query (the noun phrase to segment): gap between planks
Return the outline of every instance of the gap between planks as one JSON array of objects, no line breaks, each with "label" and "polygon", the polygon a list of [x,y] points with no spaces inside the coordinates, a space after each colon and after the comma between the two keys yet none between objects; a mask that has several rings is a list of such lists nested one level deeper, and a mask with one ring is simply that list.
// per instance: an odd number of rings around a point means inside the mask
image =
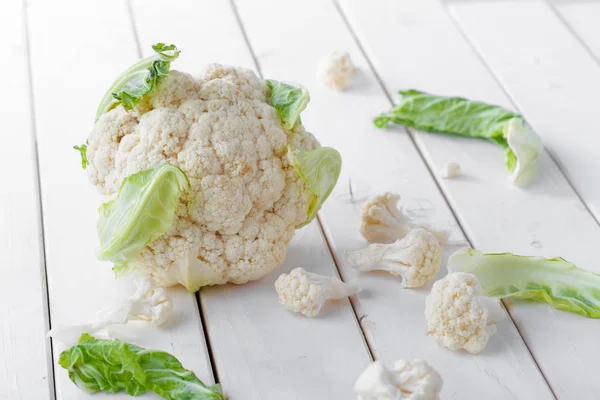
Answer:
[{"label": "gap between planks", "polygon": [[[414,133],[412,128],[404,127],[413,145],[424,164],[447,205],[459,228],[462,232],[467,243],[472,247],[472,241],[448,198],[447,194],[434,171],[424,155],[421,148],[417,143],[414,137]],[[349,32],[365,59],[391,106],[395,104],[386,86],[359,38],[358,38],[343,9],[337,0],[331,0]],[[557,399],[554,389],[540,367],[522,333],[515,321],[513,316],[503,300],[501,300],[504,307],[511,321],[518,333],[531,359],[551,392],[553,397]],[[592,215],[587,205],[573,186],[559,166],[560,171],[586,208],[589,214]],[[483,62],[481,55],[476,50],[461,28],[459,26],[459,31],[472,48],[479,59]],[[494,79],[512,102],[512,98],[507,94],[503,86],[500,85],[496,77],[491,71],[488,65],[484,62],[486,68],[494,78]],[[330,246],[330,233],[325,230],[323,230],[328,246]],[[369,337],[362,328],[359,318],[359,324],[365,338]],[[334,260],[339,271],[338,258],[334,255]],[[356,313],[355,303],[354,298],[350,300]],[[444,2],[444,10],[447,12],[446,2]],[[551,159],[556,163],[554,157],[550,154]],[[371,350],[371,343],[369,347]],[[373,356],[373,349],[371,353]]]},{"label": "gap between planks", "polygon": [[[206,323],[206,319],[204,315],[204,309],[203,304],[200,298],[199,291],[193,293],[198,307],[198,311],[206,344],[206,346],[212,373],[215,384],[220,384],[218,370],[216,366]],[[137,23],[136,23],[131,0],[125,0],[127,10],[134,40],[137,54],[140,59],[143,58],[143,54],[139,35]]]},{"label": "gap between planks", "polygon": [[[488,72],[503,93],[519,113],[521,112],[514,99],[501,81],[496,75],[490,65],[485,59],[457,19],[455,14],[449,10],[449,1],[444,1],[443,6],[444,10],[453,22],[462,37],[480,62]],[[590,207],[573,183],[568,174],[565,174],[564,167],[558,159],[546,146],[544,150],[549,156],[551,160],[557,167],[559,171],[580,202],[585,208],[586,211],[596,223],[600,227],[600,220],[595,216]],[[595,62],[600,65],[599,61],[583,41],[564,20],[553,6],[545,2],[551,10],[557,17],[560,21],[584,48],[587,53],[591,55]]]},{"label": "gap between planks", "polygon": [[[247,45],[252,58],[260,77],[264,79],[260,64],[253,48],[251,44],[245,28],[238,11],[235,0],[229,0],[233,12],[243,37]],[[359,316],[355,296],[351,296],[349,299],[351,308],[355,318],[356,323],[363,339],[363,342],[367,350],[371,360],[375,360],[376,351],[368,339],[368,334],[363,328]],[[329,236],[327,234],[319,212],[316,219],[319,230],[323,237],[340,279],[345,280],[341,272],[339,260],[332,248]]]},{"label": "gap between planks", "polygon": [[[40,235],[40,247],[38,250],[41,254],[41,259],[40,268],[43,304],[46,318],[45,323],[48,332],[52,327],[49,291],[47,273],[45,238],[45,229],[44,225],[41,183],[40,176],[39,150],[38,146],[33,87],[33,80],[31,56],[30,31],[29,27],[30,23],[27,10],[28,4],[28,0],[21,0],[22,12],[22,16],[24,23],[24,30],[27,66],[27,74],[29,102],[29,110],[31,122],[30,134],[31,136],[34,155],[34,166],[36,185],[36,199],[38,204],[39,216],[38,224]],[[50,338],[46,338],[46,355],[48,374],[49,393],[52,400],[56,399],[56,394],[54,352],[53,343]]]}]

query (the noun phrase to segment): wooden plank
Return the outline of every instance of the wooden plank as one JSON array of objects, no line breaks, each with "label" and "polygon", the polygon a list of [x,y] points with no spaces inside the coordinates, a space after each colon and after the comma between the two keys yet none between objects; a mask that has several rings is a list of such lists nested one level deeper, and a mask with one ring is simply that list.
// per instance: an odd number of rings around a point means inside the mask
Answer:
[{"label": "wooden plank", "polygon": [[[595,122],[595,92],[600,89],[600,67],[545,1],[537,1],[485,4],[456,3],[449,7],[476,47],[520,110],[526,114],[531,124],[541,133],[546,144],[565,173],[597,219],[600,218],[600,186],[593,177],[600,172],[600,158],[591,150],[600,147],[600,137],[594,133],[591,122]],[[510,18],[511,28],[505,35],[498,32],[502,18]],[[536,30],[531,30],[527,25],[529,16],[536,18]]]},{"label": "wooden plank", "polygon": [[599,32],[600,28],[597,23],[600,18],[600,3],[592,1],[563,1],[558,1],[552,2],[555,9],[559,14],[568,24],[573,31],[584,43],[595,56],[597,60],[600,60],[600,37]]},{"label": "wooden plank", "polygon": [[0,135],[5,145],[0,146],[0,168],[4,171],[2,184],[0,188],[0,270],[0,363],[0,399],[51,399],[53,391],[53,380],[51,363],[50,342],[44,338],[49,325],[48,318],[46,284],[44,272],[39,195],[31,111],[25,22],[23,16],[23,7],[20,0],[10,0],[4,3],[0,15],[0,36],[9,38],[5,53],[0,59],[0,72],[5,77],[0,84],[0,117],[4,125]]},{"label": "wooden plank", "polygon": [[[373,127],[371,120],[377,113],[388,108],[389,104],[376,79],[332,3],[316,0],[304,1],[302,7],[294,7],[292,1],[262,0],[254,3],[238,2],[239,12],[251,43],[265,76],[300,82],[308,87],[312,100],[302,116],[303,120],[324,144],[338,148],[343,156],[344,164],[339,183],[322,211],[322,221],[339,263],[343,264],[344,251],[360,248],[367,245],[358,233],[360,205],[366,197],[390,190],[403,194],[409,208],[434,208],[438,215],[431,214],[431,219],[439,220],[441,225],[456,225],[451,212],[410,139],[403,130],[379,131]],[[430,287],[420,290],[403,290],[396,279],[384,274],[359,274],[342,264],[342,275],[347,279],[359,278],[366,290],[356,298],[355,304],[371,347],[377,357],[387,363],[403,358],[425,358],[437,368],[445,379],[442,398],[466,399],[553,398],[510,319],[506,318],[499,326],[499,331],[483,354],[474,356],[442,349],[425,335],[424,300]],[[361,72],[353,88],[344,94],[327,89],[316,73],[319,63],[334,50],[349,51]],[[379,24],[376,14],[369,10],[373,2],[361,3],[372,24]],[[462,239],[460,228],[455,228],[453,240]],[[401,47],[387,41],[387,51]],[[399,37],[388,32],[391,41]],[[468,180],[456,181],[468,186]],[[465,385],[465,376],[470,384]]]},{"label": "wooden plank", "polygon": [[[290,312],[278,304],[273,284],[278,275],[300,266],[323,275],[336,275],[337,271],[317,223],[313,223],[298,232],[289,247],[286,261],[280,269],[259,281],[240,286],[230,285],[206,288],[200,291],[201,303],[219,379],[230,399],[333,399],[352,398],[354,382],[370,358],[350,303],[346,300],[325,309],[318,318],[310,319]],[[176,68],[189,71],[199,71],[209,62],[221,62],[256,69],[233,12],[228,1],[201,0],[180,0],[168,3],[164,0],[138,0],[133,3],[135,19],[143,49],[158,40],[173,40],[182,50],[181,63],[177,62]],[[200,24],[195,22],[198,15],[211,15]],[[212,38],[203,41],[196,38]]]},{"label": "wooden plank", "polygon": [[[96,312],[122,296],[131,288],[124,282],[114,280],[110,264],[98,261],[95,256],[97,241],[95,230],[96,209],[102,200],[87,179],[80,166],[79,155],[72,149],[73,145],[84,141],[93,124],[96,107],[106,89],[119,73],[138,58],[125,2],[117,0],[99,0],[89,1],[65,0],[48,2],[30,0],[29,13],[36,121],[38,134],[49,290],[53,325],[84,322],[93,318]],[[213,379],[195,296],[180,288],[169,291],[173,299],[175,314],[171,323],[159,329],[148,327],[139,331],[132,328],[126,339],[141,346],[169,351],[207,383],[212,383]],[[68,378],[66,371],[56,365],[56,389],[58,399],[87,399],[92,397],[76,387]],[[64,346],[54,342],[55,361]],[[128,396],[100,396],[94,398],[124,399]]]},{"label": "wooden plank", "polygon": [[[547,256],[563,256],[583,267],[599,271],[594,246],[600,239],[600,229],[547,153],[540,158],[538,178],[528,187],[523,189],[512,186],[506,181],[502,152],[487,143],[416,133],[416,142],[435,172],[447,161],[454,160],[462,165],[467,178],[439,182],[472,243],[482,251],[491,252],[511,251],[516,253]],[[397,89],[410,87],[447,95],[460,95],[512,108],[512,104],[467,43],[440,3],[436,1],[421,2],[374,0],[367,4],[354,0],[342,0],[342,7],[357,35],[391,95]],[[596,321],[554,310],[543,304],[509,304],[511,314],[539,366],[557,395],[564,398],[587,398],[600,387],[592,372],[600,350],[592,344],[600,329]],[[511,29],[503,28],[497,32],[504,38],[512,36],[513,22],[521,11],[513,10],[512,15],[491,15],[482,24],[494,25],[498,21],[510,21]],[[539,127],[532,121],[544,141],[548,142],[547,124]],[[549,100],[550,95],[537,92],[536,97],[540,106]],[[520,75],[519,86],[531,89],[529,78]],[[499,44],[498,48],[519,48],[516,44]],[[519,40],[526,40],[526,31],[521,31]],[[544,113],[550,119],[552,111]],[[516,64],[518,57],[509,59]],[[539,17],[529,14],[537,22]],[[467,3],[474,6],[481,3]]]}]

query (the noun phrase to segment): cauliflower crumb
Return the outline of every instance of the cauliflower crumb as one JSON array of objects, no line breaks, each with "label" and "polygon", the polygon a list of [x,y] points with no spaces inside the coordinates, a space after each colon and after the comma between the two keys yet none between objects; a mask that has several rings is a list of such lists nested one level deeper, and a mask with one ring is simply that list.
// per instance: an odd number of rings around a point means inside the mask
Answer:
[{"label": "cauliflower crumb", "polygon": [[357,75],[359,71],[352,63],[349,53],[346,52],[342,53],[334,53],[328,58],[324,62],[322,66],[325,84],[330,87],[338,91],[342,91],[348,89]]},{"label": "cauliflower crumb", "polygon": [[428,327],[428,334],[434,337],[439,344],[452,350],[464,349],[473,354],[478,354],[485,348],[490,338],[497,330],[495,323],[505,314],[498,299],[487,297],[475,275],[468,273],[457,272],[448,274],[445,278],[435,282],[430,293],[426,299],[425,315]]},{"label": "cauliflower crumb", "polygon": [[422,287],[438,273],[442,258],[442,248],[434,235],[422,228],[416,228],[403,238],[391,244],[372,244],[363,249],[346,253],[347,261],[351,266],[360,271],[384,270],[402,278],[402,286],[409,288]]},{"label": "cauliflower crumb", "polygon": [[404,212],[401,205],[399,204],[400,198],[398,194],[387,192],[387,193],[369,198],[363,205],[361,212],[361,219],[360,232],[365,239],[371,243],[391,243],[406,236],[411,229],[419,227],[427,230],[433,234],[441,245],[446,244],[450,231],[437,229],[425,224],[416,221]]},{"label": "cauliflower crumb", "polygon": [[454,162],[447,162],[440,171],[439,174],[442,179],[452,179],[460,176],[461,174],[461,168],[459,164]]},{"label": "cauliflower crumb", "polygon": [[204,286],[231,282],[239,284],[258,279],[280,266],[296,227],[306,220],[311,193],[287,159],[287,146],[298,144],[309,150],[320,147],[318,141],[299,124],[290,131],[283,128],[278,113],[268,102],[268,88],[265,82],[250,70],[213,64],[197,79],[186,73],[172,70],[156,90],[145,96],[133,110],[127,111],[120,105],[100,117],[88,139],[87,157],[89,164],[86,170],[90,180],[102,194],[111,196],[117,193],[122,182],[129,175],[167,162],[179,167],[187,174],[191,189],[183,195],[170,231],[153,241],[129,264],[129,268],[151,276],[160,287],[181,284],[193,292]]},{"label": "cauliflower crumb", "polygon": [[331,299],[339,299],[350,296],[360,291],[358,285],[354,283],[346,283],[335,277],[330,277],[308,272],[299,266],[293,270],[288,274],[283,274],[276,280],[275,285],[276,290],[279,296],[279,303],[288,309],[295,312],[299,312],[306,316],[311,317],[317,316],[325,302]]},{"label": "cauliflower crumb", "polygon": [[393,368],[389,370],[379,361],[375,361],[369,365],[357,380],[355,386],[355,391],[358,395],[357,400],[439,400],[439,395],[443,384],[441,376],[426,362],[422,360],[416,359],[410,361],[400,360],[396,361]]}]

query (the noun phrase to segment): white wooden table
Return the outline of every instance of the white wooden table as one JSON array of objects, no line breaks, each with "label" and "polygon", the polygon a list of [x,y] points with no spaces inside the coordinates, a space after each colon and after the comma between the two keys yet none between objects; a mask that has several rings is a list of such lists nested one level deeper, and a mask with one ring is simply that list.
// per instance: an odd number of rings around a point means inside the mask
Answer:
[{"label": "white wooden table", "polygon": [[[97,102],[115,77],[159,41],[176,43],[183,51],[174,68],[196,73],[210,61],[249,67],[266,77],[301,82],[309,88],[312,100],[302,119],[324,144],[339,148],[345,163],[338,185],[315,222],[297,232],[281,270],[248,285],[204,288],[197,296],[179,288],[172,291],[177,312],[174,322],[161,329],[145,329],[133,339],[139,345],[170,351],[207,383],[219,381],[230,399],[353,399],[353,381],[373,358],[389,363],[400,358],[425,358],[444,376],[442,399],[599,399],[600,322],[557,311],[543,304],[507,303],[508,314],[484,352],[476,356],[445,350],[425,335],[424,300],[428,290],[402,290],[396,280],[378,274],[360,276],[366,290],[354,299],[327,307],[319,318],[310,319],[289,312],[279,305],[272,285],[277,275],[298,266],[349,280],[358,275],[343,262],[344,251],[366,245],[358,232],[360,202],[366,197],[386,191],[400,192],[409,206],[435,209],[435,219],[453,226],[453,239],[464,239],[483,251],[562,257],[599,273],[598,248],[600,244],[600,139],[598,119],[600,108],[600,3],[588,1],[482,1],[442,3],[438,0],[234,0],[3,0],[0,10],[0,35],[5,42],[0,59],[1,181],[0,188],[0,400],[88,399],[92,397],[75,387],[55,361],[65,347],[44,337],[50,326],[87,321],[101,308],[118,298],[124,284],[114,280],[109,265],[95,259],[97,194],[81,169],[72,145],[82,142],[90,131]],[[413,88],[449,95],[463,95],[521,111],[547,144],[537,180],[525,190],[509,185],[500,149],[487,143],[423,134],[397,127],[383,132],[372,125],[372,117],[389,107],[398,88]],[[348,50],[362,72],[353,89],[342,94],[328,90],[316,76],[317,64],[333,50]],[[467,178],[442,182],[435,174],[446,161],[459,161]],[[93,398],[127,398],[98,395]]]}]

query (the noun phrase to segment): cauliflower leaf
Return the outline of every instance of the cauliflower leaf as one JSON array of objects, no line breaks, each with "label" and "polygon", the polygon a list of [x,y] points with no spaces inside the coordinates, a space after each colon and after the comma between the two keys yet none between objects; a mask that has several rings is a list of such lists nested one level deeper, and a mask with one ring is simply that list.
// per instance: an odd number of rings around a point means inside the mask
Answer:
[{"label": "cauliflower leaf", "polygon": [[390,123],[403,125],[431,133],[440,133],[467,137],[487,139],[505,148],[505,164],[513,182],[518,183],[523,183],[531,176],[537,160],[543,151],[543,145],[539,137],[524,120],[522,116],[501,107],[458,97],[447,97],[434,95],[415,90],[401,90],[399,102],[388,112],[381,114],[374,119],[374,124],[379,128],[384,128]]},{"label": "cauliflower leaf", "polygon": [[313,195],[308,209],[306,221],[296,228],[299,228],[308,224],[313,220],[321,206],[329,196],[336,184],[341,171],[342,160],[339,152],[333,148],[327,147],[322,147],[311,151],[307,151],[300,147],[288,147],[288,158],[295,171],[305,183]]},{"label": "cauliflower leaf", "polygon": [[100,247],[98,255],[99,259],[112,261],[118,266],[125,266],[127,262],[140,253],[146,244],[154,240],[166,232],[172,225],[175,215],[175,209],[183,192],[189,188],[189,183],[186,176],[182,170],[171,164],[160,165],[131,175],[123,181],[116,199],[103,204],[99,209],[99,218],[97,224],[97,231],[100,243]]},{"label": "cauliflower leaf", "polygon": [[166,352],[158,350],[149,350],[118,340],[97,339],[88,334],[82,334],[78,344],[64,351],[60,355],[58,363],[68,371],[70,379],[80,388],[89,392],[119,393],[124,392],[131,396],[139,396],[151,391],[166,399],[173,400],[188,399],[192,398],[202,400],[225,400],[220,384],[207,386],[191,371],[185,369],[179,361],[172,355]]},{"label": "cauliflower leaf", "polygon": [[521,256],[509,253],[493,254],[485,254],[475,249],[465,248],[454,253],[448,260],[448,272],[464,272],[474,274],[478,279],[488,296],[504,298],[508,297],[541,301],[546,303],[559,310],[570,311],[591,318],[600,318],[600,275],[577,267],[563,258],[546,258],[530,256]]},{"label": "cauliflower leaf", "polygon": [[269,104],[277,110],[284,127],[289,130],[293,129],[297,125],[301,123],[300,116],[301,112],[305,109],[310,99],[307,89],[299,85],[295,85],[268,79],[266,83],[270,90]]},{"label": "cauliflower leaf", "polygon": [[87,143],[78,146],[78,145],[73,146],[73,149],[78,150],[80,154],[81,159],[81,163],[82,169],[86,169],[88,163],[87,156]]},{"label": "cauliflower leaf", "polygon": [[134,108],[141,100],[143,96],[155,90],[161,82],[163,78],[169,74],[170,66],[171,62],[178,58],[180,52],[175,45],[162,43],[157,43],[151,47],[156,53],[139,61],[124,71],[110,87],[102,99],[96,113],[96,121],[105,113],[121,104],[125,109],[130,110]]}]

